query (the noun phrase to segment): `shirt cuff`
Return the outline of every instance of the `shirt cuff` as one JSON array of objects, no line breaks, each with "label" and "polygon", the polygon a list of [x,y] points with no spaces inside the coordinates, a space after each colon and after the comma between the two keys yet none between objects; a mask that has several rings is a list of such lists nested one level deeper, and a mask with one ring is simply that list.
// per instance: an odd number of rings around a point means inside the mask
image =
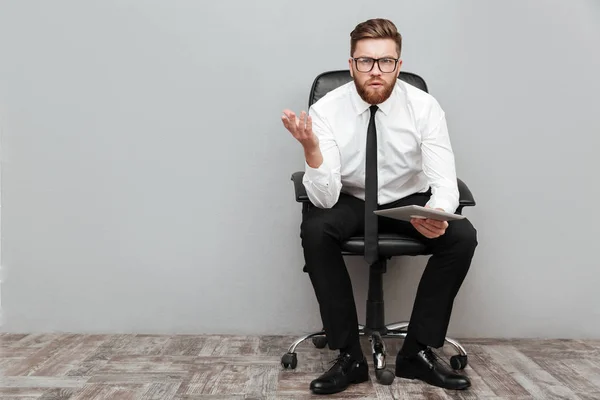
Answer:
[{"label": "shirt cuff", "polygon": [[444,210],[445,212],[450,213],[455,213],[456,209],[452,206],[451,202],[431,197],[429,201],[427,202],[427,206],[428,206],[434,209],[440,208]]},{"label": "shirt cuff", "polygon": [[311,168],[305,161],[305,178],[311,183],[316,185],[323,186],[327,187],[329,182],[329,175],[330,175],[328,170],[325,166],[324,162],[317,168]]}]

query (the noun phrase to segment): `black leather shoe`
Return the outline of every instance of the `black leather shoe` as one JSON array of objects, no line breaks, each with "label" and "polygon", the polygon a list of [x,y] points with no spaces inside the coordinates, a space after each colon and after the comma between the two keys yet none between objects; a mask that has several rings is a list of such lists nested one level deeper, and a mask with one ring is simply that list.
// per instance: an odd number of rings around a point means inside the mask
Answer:
[{"label": "black leather shoe", "polygon": [[399,354],[396,359],[396,376],[409,379],[418,379],[435,386],[447,389],[460,390],[465,389],[471,386],[470,380],[465,376],[457,374],[443,364],[438,356],[429,348],[421,351],[414,356],[403,356]]},{"label": "black leather shoe", "polygon": [[354,360],[349,354],[343,353],[333,361],[334,365],[326,372],[316,379],[311,382],[310,388],[314,394],[331,394],[343,391],[351,384],[363,383],[369,379],[367,362],[364,357],[360,361]]}]

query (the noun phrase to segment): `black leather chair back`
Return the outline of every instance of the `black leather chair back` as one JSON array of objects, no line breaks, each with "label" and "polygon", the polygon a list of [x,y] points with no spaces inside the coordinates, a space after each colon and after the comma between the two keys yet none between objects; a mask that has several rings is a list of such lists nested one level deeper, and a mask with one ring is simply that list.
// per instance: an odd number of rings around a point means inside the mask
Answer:
[{"label": "black leather chair back", "polygon": [[[352,78],[349,70],[339,70],[335,71],[325,72],[317,76],[314,81],[310,92],[309,101],[309,107],[330,91],[352,81]],[[398,78],[405,82],[414,86],[428,93],[428,89],[425,81],[418,75],[408,72],[401,71]]]}]

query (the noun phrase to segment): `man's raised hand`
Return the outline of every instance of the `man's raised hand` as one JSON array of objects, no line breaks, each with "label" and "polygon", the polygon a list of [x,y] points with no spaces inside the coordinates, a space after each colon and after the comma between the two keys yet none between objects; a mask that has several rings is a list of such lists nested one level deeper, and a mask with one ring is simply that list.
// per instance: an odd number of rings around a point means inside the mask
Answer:
[{"label": "man's raised hand", "polygon": [[305,112],[303,110],[298,118],[293,111],[286,109],[281,117],[284,127],[290,132],[294,138],[300,142],[306,151],[312,151],[318,148],[319,143],[318,139],[312,130],[312,117]]}]

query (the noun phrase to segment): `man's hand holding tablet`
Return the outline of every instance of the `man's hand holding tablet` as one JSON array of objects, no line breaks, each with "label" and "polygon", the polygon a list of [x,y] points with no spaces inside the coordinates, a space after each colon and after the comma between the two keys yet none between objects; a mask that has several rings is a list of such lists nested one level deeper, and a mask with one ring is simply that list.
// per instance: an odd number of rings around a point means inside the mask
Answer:
[{"label": "man's hand holding tablet", "polygon": [[448,213],[441,209],[432,209],[427,206],[424,207],[415,205],[407,206],[375,211],[378,215],[410,222],[423,236],[432,239],[442,236],[445,232],[448,226],[448,221],[456,220],[465,218],[464,216],[455,214]]}]

